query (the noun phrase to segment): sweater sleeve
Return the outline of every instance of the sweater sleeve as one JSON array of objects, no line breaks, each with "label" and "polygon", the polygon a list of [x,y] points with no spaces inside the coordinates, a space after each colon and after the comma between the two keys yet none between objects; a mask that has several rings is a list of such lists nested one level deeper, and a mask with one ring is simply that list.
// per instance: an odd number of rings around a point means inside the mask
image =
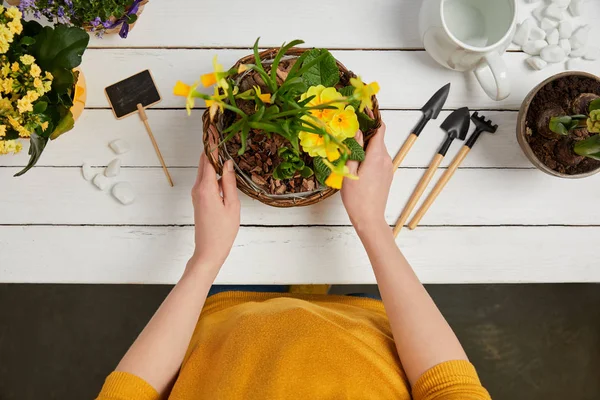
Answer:
[{"label": "sweater sleeve", "polygon": [[159,393],[149,384],[141,378],[129,373],[117,371],[113,371],[107,378],[103,386],[101,391],[96,400],[159,400]]},{"label": "sweater sleeve", "polygon": [[463,360],[457,360],[455,361],[448,361],[435,366],[424,373],[418,380],[412,389],[414,400],[492,400],[486,389],[482,386],[474,367],[470,362]]}]

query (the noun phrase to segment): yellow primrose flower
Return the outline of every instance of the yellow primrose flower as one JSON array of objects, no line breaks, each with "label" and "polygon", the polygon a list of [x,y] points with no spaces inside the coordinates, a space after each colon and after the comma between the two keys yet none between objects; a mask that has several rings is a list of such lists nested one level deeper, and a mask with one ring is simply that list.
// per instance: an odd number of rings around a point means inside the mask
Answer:
[{"label": "yellow primrose flower", "polygon": [[8,17],[12,19],[20,19],[22,18],[22,14],[17,7],[10,7],[6,10],[5,15]]},{"label": "yellow primrose flower", "polygon": [[6,43],[10,43],[14,40],[14,35],[6,25],[2,24],[0,24],[0,38],[2,38]]},{"label": "yellow primrose flower", "polygon": [[23,114],[24,113],[33,111],[33,107],[31,102],[27,96],[25,96],[17,101],[17,106],[19,113]]},{"label": "yellow primrose flower", "polygon": [[301,101],[313,96],[315,97],[305,106],[310,107],[315,107],[327,103],[331,103],[330,105],[337,108],[335,109],[311,110],[310,113],[322,121],[329,122],[335,113],[339,110],[343,109],[345,102],[341,101],[337,102],[337,100],[343,100],[344,98],[335,88],[331,87],[326,88],[322,85],[310,87],[307,92],[301,95],[300,100]]},{"label": "yellow primrose flower", "polygon": [[214,56],[213,61],[213,72],[211,73],[205,74],[201,76],[201,81],[204,87],[208,87],[213,85],[216,83],[218,87],[223,88],[221,89],[227,90],[229,86],[226,79],[225,79],[227,75],[224,71],[223,66],[217,62],[217,56]]},{"label": "yellow primrose flower", "polygon": [[21,62],[25,65],[30,65],[34,63],[35,62],[35,58],[32,56],[28,54],[27,54],[20,57]]},{"label": "yellow primrose flower", "polygon": [[216,114],[218,110],[224,113],[224,104],[223,100],[227,97],[224,93],[222,96],[219,92],[219,87],[215,86],[213,95],[210,100],[205,100],[206,105],[209,109],[210,120],[213,121]]},{"label": "yellow primrose flower", "polygon": [[371,111],[373,107],[372,102],[372,97],[379,92],[380,88],[378,82],[373,82],[369,84],[364,84],[360,77],[355,78],[351,78],[350,81],[351,85],[355,88],[354,92],[353,97],[358,99],[361,103],[358,111],[363,112],[366,107]]},{"label": "yellow primrose flower", "polygon": [[13,92],[13,79],[11,78],[7,78],[2,81],[2,83],[1,88],[4,93],[9,94]]},{"label": "yellow primrose flower", "polygon": [[322,161],[330,168],[331,172],[328,178],[326,179],[325,184],[330,187],[336,189],[341,189],[344,177],[349,179],[356,180],[360,179],[356,176],[351,174],[348,167],[344,164],[340,165],[335,165],[326,160]]},{"label": "yellow primrose flower", "polygon": [[259,86],[253,86],[256,96],[264,103],[270,103],[271,101],[271,94],[269,93],[262,94],[261,89]]},{"label": "yellow primrose flower", "polygon": [[0,137],[2,137],[6,136],[6,127],[7,129],[6,125],[0,125]]},{"label": "yellow primrose flower", "polygon": [[195,105],[195,99],[193,95],[195,90],[200,83],[196,82],[191,86],[190,86],[180,81],[177,81],[175,86],[173,90],[174,95],[186,97],[186,109],[189,116],[191,114],[191,110]]},{"label": "yellow primrose flower", "polygon": [[336,138],[341,139],[350,138],[355,136],[359,129],[359,124],[357,116],[353,107],[348,105],[344,110],[336,112],[333,116],[331,120],[328,124],[330,128],[332,133]]},{"label": "yellow primrose flower", "polygon": [[38,92],[36,91],[28,91],[25,97],[27,99],[31,102],[33,102],[37,100],[40,96]]},{"label": "yellow primrose flower", "polygon": [[12,34],[21,34],[23,27],[20,19],[15,19],[7,24],[8,27]]},{"label": "yellow primrose flower", "polygon": [[40,124],[40,125],[42,129],[42,131],[46,131],[49,125],[49,123],[50,122],[46,121]]},{"label": "yellow primrose flower", "polygon": [[300,144],[304,152],[308,153],[312,157],[321,157],[326,158],[331,161],[337,160],[340,156],[339,146],[327,137],[312,133],[306,132],[300,132],[299,135]]},{"label": "yellow primrose flower", "polygon": [[41,74],[41,68],[36,64],[32,64],[30,70],[32,77],[39,77]]}]

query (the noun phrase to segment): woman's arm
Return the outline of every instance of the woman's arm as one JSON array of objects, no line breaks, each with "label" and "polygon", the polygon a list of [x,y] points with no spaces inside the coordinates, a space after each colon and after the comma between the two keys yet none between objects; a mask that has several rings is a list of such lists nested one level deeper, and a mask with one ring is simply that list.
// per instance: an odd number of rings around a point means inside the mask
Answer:
[{"label": "woman's arm", "polygon": [[226,163],[221,181],[219,183],[214,169],[202,153],[196,182],[192,190],[195,224],[195,251],[187,266],[181,279],[167,297],[118,365],[116,371],[125,372],[135,375],[148,383],[161,395],[168,391],[178,372],[209,290],[221,267],[228,255],[239,229],[240,219],[240,206],[236,186],[236,180],[231,161]]},{"label": "woman's arm", "polygon": [[447,323],[395,243],[392,232],[384,217],[385,209],[393,176],[392,161],[384,144],[385,126],[370,140],[365,161],[358,167],[357,163],[348,166],[359,175],[360,180],[345,180],[342,192],[342,198],[350,218],[366,250],[372,265],[392,330],[396,346],[401,362],[411,384],[415,383],[427,370],[443,362],[451,360],[467,360],[466,355],[453,331]]}]

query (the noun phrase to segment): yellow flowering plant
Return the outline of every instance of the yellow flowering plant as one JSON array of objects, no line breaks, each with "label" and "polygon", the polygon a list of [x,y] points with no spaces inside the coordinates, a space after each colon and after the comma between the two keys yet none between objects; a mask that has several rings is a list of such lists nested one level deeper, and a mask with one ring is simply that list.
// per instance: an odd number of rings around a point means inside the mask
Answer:
[{"label": "yellow flowering plant", "polygon": [[72,109],[78,72],[73,71],[81,62],[81,58],[89,41],[89,36],[83,29],[61,25],[56,27],[43,27],[35,21],[23,21],[21,12],[15,7],[5,8],[0,5],[0,154],[18,153],[24,145],[19,139],[29,139],[30,144],[29,151],[30,158],[26,167],[14,176],[20,176],[35,165],[49,140],[54,139],[71,129],[74,124]]},{"label": "yellow flowering plant", "polygon": [[[197,98],[205,100],[211,121],[220,118],[227,121],[221,130],[221,145],[235,137],[239,137],[238,156],[246,152],[249,135],[259,133],[270,138],[273,133],[285,139],[277,152],[279,165],[275,165],[273,176],[279,180],[316,175],[317,180],[323,185],[338,189],[342,187],[343,177],[354,178],[347,172],[346,163],[350,160],[363,161],[365,152],[354,138],[359,129],[366,133],[376,123],[364,111],[373,108],[372,98],[379,90],[377,83],[366,84],[358,77],[340,81],[341,72],[335,59],[327,49],[314,49],[306,51],[296,58],[286,56],[289,50],[305,42],[296,40],[282,46],[269,62],[262,61],[258,49],[259,39],[254,43],[254,63],[226,70],[214,59],[213,72],[203,75],[192,86],[178,81],[174,89],[174,95],[186,97],[186,107],[189,114]],[[201,92],[200,87],[214,86],[213,95]],[[250,72],[254,73],[251,84],[246,84],[244,80]],[[279,68],[284,60],[288,63],[285,71]],[[254,183],[262,181],[258,177]]]},{"label": "yellow flowering plant", "polygon": [[570,134],[574,129],[581,128],[587,129],[588,132],[597,134],[586,139],[575,142],[574,149],[575,154],[598,160],[600,160],[600,98],[590,102],[588,109],[588,115],[578,114],[579,115],[552,117],[550,120],[549,127],[552,132],[565,136]]}]

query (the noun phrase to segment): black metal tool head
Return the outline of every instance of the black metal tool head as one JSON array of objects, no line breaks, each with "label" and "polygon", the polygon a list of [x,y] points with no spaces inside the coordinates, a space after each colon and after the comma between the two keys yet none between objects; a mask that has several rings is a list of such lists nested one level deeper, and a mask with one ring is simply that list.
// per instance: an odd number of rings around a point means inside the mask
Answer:
[{"label": "black metal tool head", "polygon": [[478,112],[474,112],[474,113],[471,117],[471,119],[475,124],[477,128],[483,131],[491,133],[495,133],[497,131],[498,125],[493,123],[491,120],[486,120],[484,115],[479,116]]},{"label": "black metal tool head", "polygon": [[452,112],[440,126],[448,135],[448,137],[455,139],[463,140],[466,138],[470,124],[470,113],[468,107],[463,107]]},{"label": "black metal tool head", "polygon": [[434,94],[423,107],[421,110],[423,113],[426,119],[436,119],[444,105],[447,99],[450,89],[451,84],[448,83]]}]

